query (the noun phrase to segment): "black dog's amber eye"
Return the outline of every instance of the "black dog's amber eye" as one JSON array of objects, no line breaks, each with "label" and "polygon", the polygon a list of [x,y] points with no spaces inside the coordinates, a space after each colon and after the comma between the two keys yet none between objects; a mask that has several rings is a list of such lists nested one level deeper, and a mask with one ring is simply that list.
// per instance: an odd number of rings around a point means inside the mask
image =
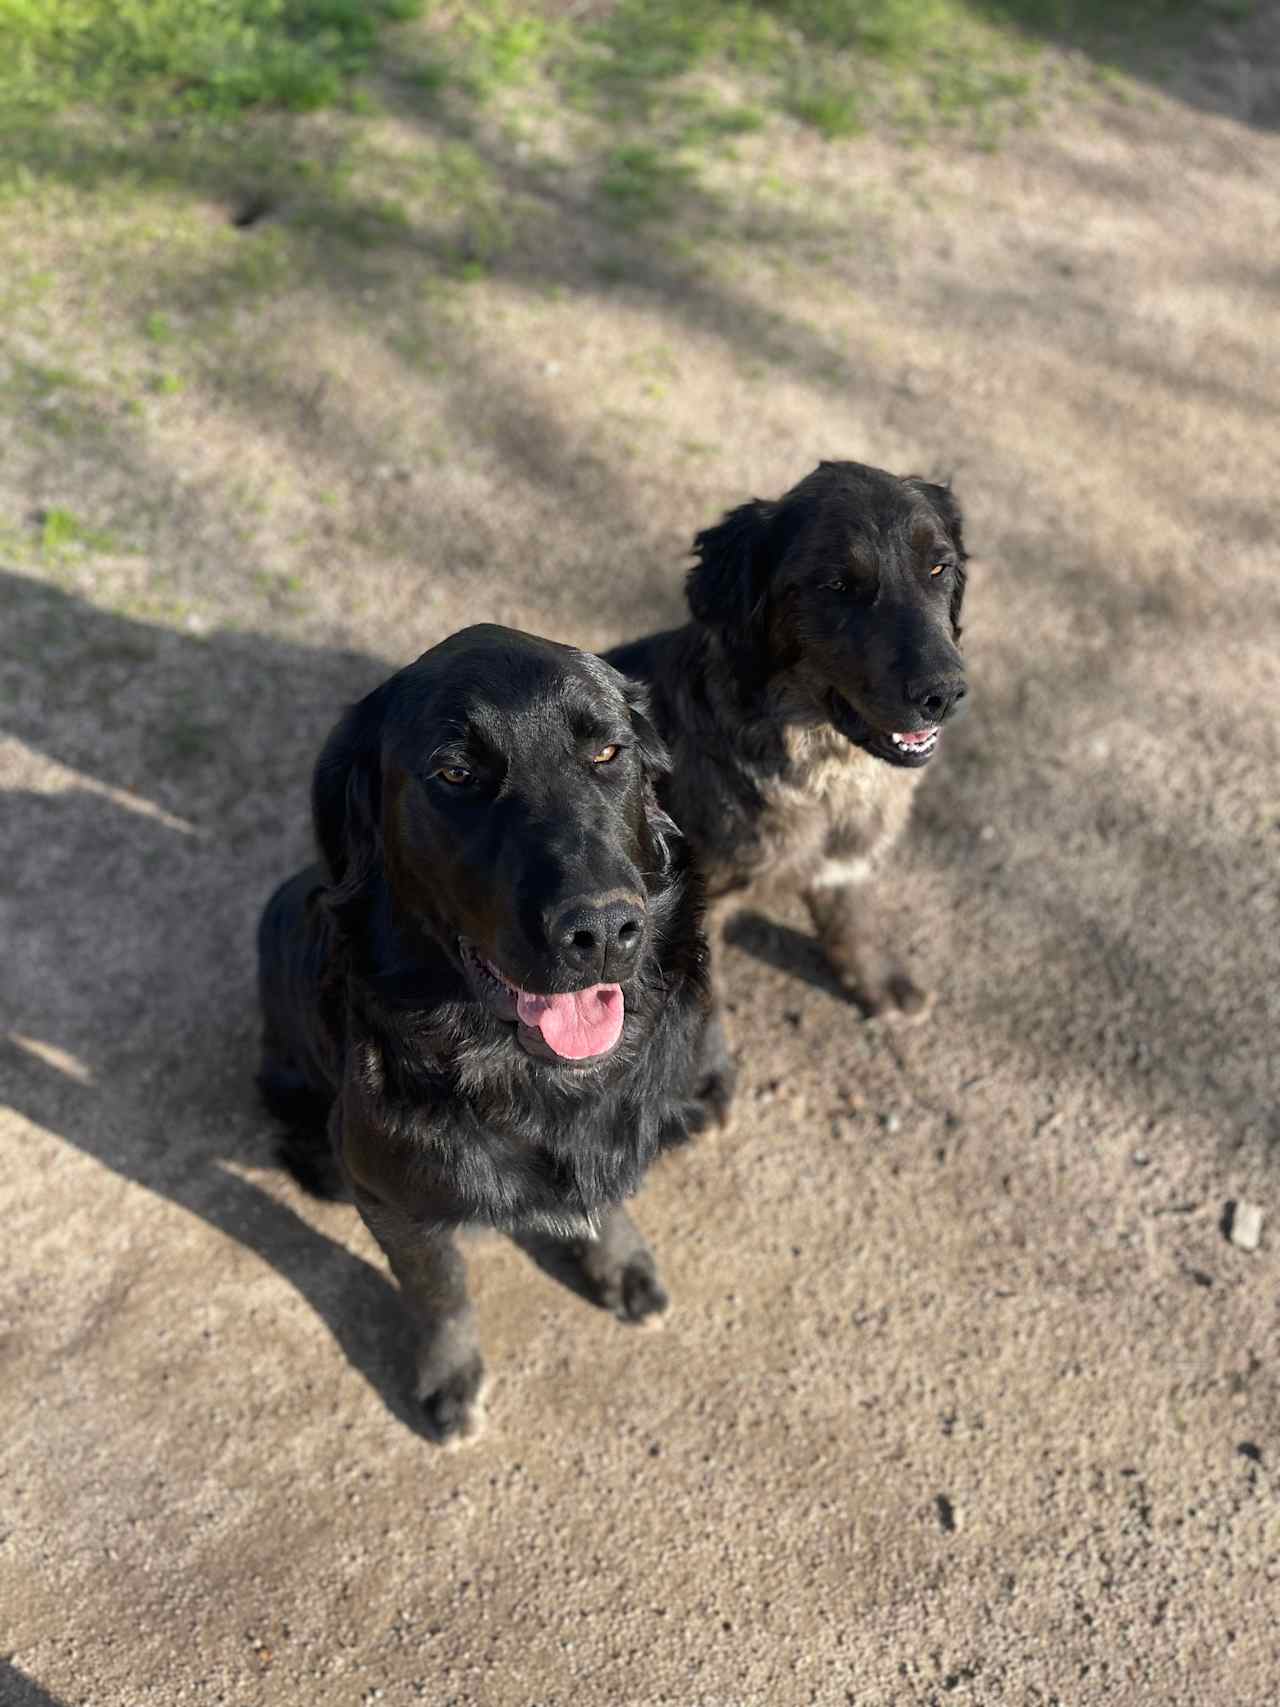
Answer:
[{"label": "black dog's amber eye", "polygon": [[620,748],[618,744],[608,744],[595,754],[592,759],[593,765],[609,765],[618,755]]},{"label": "black dog's amber eye", "polygon": [[936,578],[951,567],[949,562],[943,561],[934,564],[930,570],[930,576]]},{"label": "black dog's amber eye", "polygon": [[461,787],[471,782],[473,773],[461,766],[442,766],[433,773],[436,778],[453,787]]}]

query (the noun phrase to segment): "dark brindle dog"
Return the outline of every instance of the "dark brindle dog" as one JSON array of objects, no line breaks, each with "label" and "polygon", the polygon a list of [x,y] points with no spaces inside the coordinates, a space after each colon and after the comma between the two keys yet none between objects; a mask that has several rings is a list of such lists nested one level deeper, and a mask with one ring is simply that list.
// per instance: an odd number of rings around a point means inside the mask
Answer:
[{"label": "dark brindle dog", "polygon": [[621,1206],[658,1152],[684,1139],[701,1112],[685,1100],[708,1017],[707,953],[682,840],[653,793],[668,756],[645,714],[645,693],[595,656],[488,625],[466,630],[432,649],[353,708],[328,739],[313,778],[314,821],[323,861],[288,880],[268,903],[258,935],[265,1048],[260,1083],[271,1109],[292,1126],[284,1159],[311,1189],[331,1190],[343,1179],[389,1260],[422,1336],[416,1388],[429,1434],[442,1440],[472,1432],[483,1371],[454,1230],[475,1223],[558,1241],[596,1298],[629,1323],[659,1314],[667,1304],[649,1248]]},{"label": "dark brindle dog", "polygon": [[[917,783],[967,690],[958,642],[966,563],[959,511],[949,488],[850,462],[824,463],[778,501],[745,503],[696,538],[687,591],[693,623],[613,650],[608,661],[651,686],[655,722],[671,748],[675,767],[662,796],[699,858],[712,901],[741,897],[756,880],[778,878],[800,889],[830,963],[847,991],[869,1013],[922,1010],[924,993],[864,927],[864,886],[884,865],[906,822]],[[731,1094],[732,1072],[718,1025],[712,1033],[703,1095],[722,1119]]]}]

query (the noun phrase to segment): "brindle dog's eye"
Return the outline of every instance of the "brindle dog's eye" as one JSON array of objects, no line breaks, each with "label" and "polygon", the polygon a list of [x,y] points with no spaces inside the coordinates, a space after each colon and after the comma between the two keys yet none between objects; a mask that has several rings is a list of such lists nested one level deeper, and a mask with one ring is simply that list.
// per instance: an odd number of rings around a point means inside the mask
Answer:
[{"label": "brindle dog's eye", "polygon": [[834,578],[822,584],[823,589],[839,593],[847,591],[847,584],[842,578]]},{"label": "brindle dog's eye", "polygon": [[930,570],[930,577],[936,578],[952,567],[949,561],[941,561],[933,565]]},{"label": "brindle dog's eye", "polygon": [[607,765],[613,762],[621,751],[618,744],[609,744],[593,755],[592,763],[598,766]]},{"label": "brindle dog's eye", "polygon": [[473,773],[461,766],[446,766],[439,767],[433,774],[436,778],[453,787],[464,787],[473,780]]}]

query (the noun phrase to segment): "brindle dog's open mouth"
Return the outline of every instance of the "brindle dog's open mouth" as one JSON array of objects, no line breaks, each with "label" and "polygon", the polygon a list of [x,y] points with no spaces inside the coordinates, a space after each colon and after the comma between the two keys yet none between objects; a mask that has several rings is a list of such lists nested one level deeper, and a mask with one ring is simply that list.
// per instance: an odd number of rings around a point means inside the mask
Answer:
[{"label": "brindle dog's open mouth", "polygon": [[914,730],[895,732],[878,730],[866,719],[839,693],[832,689],[829,698],[832,724],[851,742],[886,762],[905,768],[922,768],[937,749],[941,733],[940,725],[925,725]]},{"label": "brindle dog's open mouth", "polygon": [[498,1018],[517,1024],[517,1041],[532,1056],[565,1064],[585,1065],[611,1052],[622,1033],[626,999],[618,984],[599,984],[571,992],[543,996],[523,990],[464,938],[458,938],[458,953],[474,993],[486,1008]]}]

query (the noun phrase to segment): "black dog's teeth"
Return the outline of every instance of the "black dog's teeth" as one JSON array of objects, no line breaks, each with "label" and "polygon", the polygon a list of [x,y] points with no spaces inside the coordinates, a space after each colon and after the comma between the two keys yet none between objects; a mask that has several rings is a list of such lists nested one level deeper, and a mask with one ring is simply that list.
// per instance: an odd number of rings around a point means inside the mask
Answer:
[{"label": "black dog's teeth", "polygon": [[468,943],[463,943],[463,954],[468,963],[501,990],[507,991],[513,988],[508,981],[503,977]]}]

